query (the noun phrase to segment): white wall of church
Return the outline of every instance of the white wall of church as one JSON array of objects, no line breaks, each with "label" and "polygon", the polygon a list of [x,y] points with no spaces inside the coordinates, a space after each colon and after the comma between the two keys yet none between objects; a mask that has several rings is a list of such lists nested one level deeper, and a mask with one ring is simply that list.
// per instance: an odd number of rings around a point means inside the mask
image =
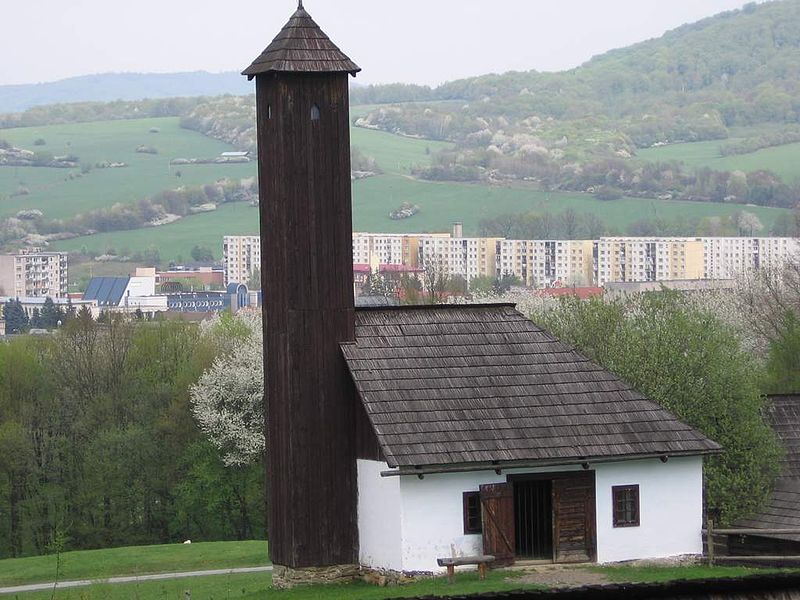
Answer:
[{"label": "white wall of church", "polygon": [[[702,550],[702,457],[697,457],[670,458],[666,464],[657,459],[600,464],[596,465],[596,501],[598,562],[610,562],[648,558],[661,558],[686,554],[700,554]],[[640,526],[613,528],[612,486],[638,484],[640,497]]]}]

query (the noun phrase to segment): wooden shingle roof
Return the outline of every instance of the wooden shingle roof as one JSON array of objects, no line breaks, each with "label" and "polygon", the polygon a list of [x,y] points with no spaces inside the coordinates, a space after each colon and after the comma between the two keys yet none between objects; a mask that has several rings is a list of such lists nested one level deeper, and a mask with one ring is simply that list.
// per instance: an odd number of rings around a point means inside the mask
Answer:
[{"label": "wooden shingle roof", "polygon": [[[784,445],[785,453],[781,462],[781,473],[775,483],[774,489],[758,514],[740,520],[735,523],[735,527],[763,529],[800,529],[800,394],[771,396],[765,412],[766,419]],[[800,535],[788,534],[775,534],[767,537],[800,541]]]},{"label": "wooden shingle roof", "polygon": [[356,309],[356,342],[341,344],[345,359],[387,462],[392,467],[410,468],[470,464],[507,465],[589,461],[593,459],[707,454],[721,450],[719,446],[568,345],[562,343],[514,309],[514,305],[464,305],[456,306]]},{"label": "wooden shingle roof", "polygon": [[257,75],[270,72],[295,72],[302,73],[345,72],[353,75],[362,70],[344,54],[326,35],[303,8],[301,3],[298,9],[271,43],[242,74],[251,79]]}]

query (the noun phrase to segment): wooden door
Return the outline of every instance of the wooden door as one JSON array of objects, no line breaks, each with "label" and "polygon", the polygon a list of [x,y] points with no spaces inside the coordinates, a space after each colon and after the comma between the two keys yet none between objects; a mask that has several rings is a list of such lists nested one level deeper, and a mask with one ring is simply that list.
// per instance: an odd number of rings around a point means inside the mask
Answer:
[{"label": "wooden door", "polygon": [[586,471],[562,476],[553,480],[553,524],[554,558],[555,562],[583,562],[596,560],[595,492],[594,472]]},{"label": "wooden door", "polygon": [[514,563],[515,551],[515,541],[513,484],[509,483],[489,484],[480,486],[480,496],[482,513],[483,545],[484,554],[496,556],[495,565],[508,565]]}]

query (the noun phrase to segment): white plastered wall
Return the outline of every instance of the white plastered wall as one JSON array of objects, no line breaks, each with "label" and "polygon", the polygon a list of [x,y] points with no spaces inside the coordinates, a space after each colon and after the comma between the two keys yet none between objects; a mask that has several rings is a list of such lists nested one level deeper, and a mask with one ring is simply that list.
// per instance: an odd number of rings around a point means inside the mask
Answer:
[{"label": "white plastered wall", "polygon": [[[657,459],[600,464],[595,466],[596,476],[597,541],[598,562],[610,562],[648,558],[660,558],[688,554],[698,554],[702,552],[702,457],[697,457],[670,458],[666,464]],[[640,497],[640,527],[613,527],[612,486],[638,484]]]},{"label": "white plastered wall", "polygon": [[[509,474],[578,471],[580,466],[508,470],[499,475],[492,471],[427,475],[421,480],[416,477],[380,477],[380,471],[389,469],[385,462],[360,461],[358,465],[360,561],[363,565],[400,571],[441,571],[436,564],[437,557],[482,554],[482,536],[463,534],[463,491],[478,491],[481,484],[506,482]],[[672,458],[666,463],[654,459],[592,465],[596,476],[597,548],[599,562],[610,562],[642,558],[653,558],[700,553],[702,549],[700,533],[702,508],[702,459],[698,457]],[[639,484],[641,523],[639,527],[612,528],[612,485]]]},{"label": "white plastered wall", "polygon": [[400,477],[384,478],[380,476],[380,471],[388,468],[387,463],[365,460],[357,460],[358,494],[359,559],[361,564],[374,568],[402,571],[401,552],[402,539],[401,524],[402,513],[400,495]]}]

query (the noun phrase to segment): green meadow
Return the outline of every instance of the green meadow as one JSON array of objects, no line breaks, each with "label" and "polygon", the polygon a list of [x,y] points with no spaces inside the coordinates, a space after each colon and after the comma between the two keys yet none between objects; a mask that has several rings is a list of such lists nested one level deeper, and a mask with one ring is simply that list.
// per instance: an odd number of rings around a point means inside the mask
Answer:
[{"label": "green meadow", "polygon": [[58,560],[55,554],[0,560],[0,587],[54,581],[58,565],[60,581],[105,578],[116,576],[260,566],[269,564],[267,541],[239,541],[235,542],[214,542],[125,547],[107,549],[64,552]]},{"label": "green meadow", "polygon": [[788,183],[800,179],[800,143],[789,144],[762,149],[751,153],[723,157],[720,153],[720,141],[708,141],[667,145],[659,147],[640,150],[636,153],[639,159],[650,161],[679,161],[690,167],[708,167],[715,170],[731,171],[738,170],[747,172],[763,169],[771,170]]},{"label": "green meadow", "polygon": [[[66,218],[85,211],[140,200],[163,190],[186,185],[201,185],[225,177],[237,179],[253,176],[256,170],[255,163],[223,165],[218,164],[169,166],[174,158],[213,158],[234,148],[230,145],[180,127],[178,118],[148,119],[95,122],[0,130],[0,138],[17,147],[59,155],[76,154],[82,164],[92,165],[91,172],[81,175],[81,170],[39,167],[0,167],[0,217],[12,215],[21,209],[38,208],[49,218]],[[129,166],[122,168],[93,168],[99,162],[124,162]],[[141,145],[157,148],[158,154],[137,153],[136,148]],[[29,195],[11,197],[21,187],[29,189]],[[36,147],[34,141],[41,138],[47,143]],[[150,129],[158,129],[159,133],[150,133]],[[70,173],[81,176],[70,179]]]},{"label": "green meadow", "polygon": [[[19,147],[49,151],[56,155],[74,153],[85,163],[94,164],[101,161],[121,161],[130,166],[118,169],[92,169],[89,173],[70,180],[68,169],[0,167],[0,216],[12,215],[24,208],[40,208],[50,218],[64,218],[83,211],[134,201],[177,186],[207,184],[223,177],[242,178],[255,175],[256,164],[169,166],[172,158],[213,157],[233,147],[180,127],[178,118],[163,118],[74,124],[0,130],[0,137]],[[615,233],[623,233],[628,224],[642,218],[696,218],[731,215],[742,207],[728,205],[626,198],[602,202],[584,194],[542,192],[524,184],[500,186],[446,182],[425,182],[410,177],[412,167],[429,164],[434,153],[450,144],[393,135],[380,131],[352,127],[351,143],[378,162],[385,174],[354,182],[354,230],[377,232],[422,232],[449,231],[453,221],[463,221],[465,234],[477,235],[480,220],[507,213],[536,212],[558,213],[566,209],[597,214]],[[86,236],[52,244],[57,249],[103,253],[112,250],[122,255],[156,245],[164,262],[188,260],[193,245],[208,246],[220,260],[223,235],[258,233],[258,209],[242,204],[221,205],[215,212],[190,216],[169,225]],[[792,170],[790,151],[797,151],[800,159],[800,144],[760,151],[751,155],[717,159],[718,142],[666,146],[640,152],[640,159],[679,159],[696,164],[715,160],[740,161],[772,152],[784,153],[785,172]],[[391,220],[387,214],[405,202],[420,205],[421,211],[411,219]],[[747,206],[768,228],[782,210]],[[135,153],[137,145],[156,146],[158,155]],[[25,196],[10,197],[22,185],[31,192]],[[778,171],[781,160],[762,158]],[[46,139],[46,146],[33,146],[37,137]],[[366,107],[354,107],[354,114],[361,114]]]},{"label": "green meadow", "polygon": [[[669,220],[679,217],[694,218],[728,215],[740,210],[741,206],[702,203],[625,198],[612,201],[601,201],[584,194],[550,193],[518,187],[489,186],[468,184],[423,182],[398,174],[388,174],[354,182],[353,213],[354,230],[366,232],[408,233],[450,231],[453,221],[463,221],[465,235],[477,235],[480,220],[502,214],[532,211],[556,213],[571,208],[578,212],[593,212],[622,233],[628,224],[640,218],[662,218]],[[212,249],[216,258],[221,259],[223,235],[245,235],[258,233],[258,210],[245,204],[222,204],[215,212],[195,215],[161,227],[108,233],[86,236],[52,244],[57,249],[76,251],[91,250],[102,254],[110,250],[123,254],[128,250],[158,246],[162,261],[188,260],[192,247],[198,244]],[[391,220],[387,214],[404,202],[418,203],[422,210],[411,219]],[[760,207],[745,207],[758,216],[767,229],[784,210]]]}]

